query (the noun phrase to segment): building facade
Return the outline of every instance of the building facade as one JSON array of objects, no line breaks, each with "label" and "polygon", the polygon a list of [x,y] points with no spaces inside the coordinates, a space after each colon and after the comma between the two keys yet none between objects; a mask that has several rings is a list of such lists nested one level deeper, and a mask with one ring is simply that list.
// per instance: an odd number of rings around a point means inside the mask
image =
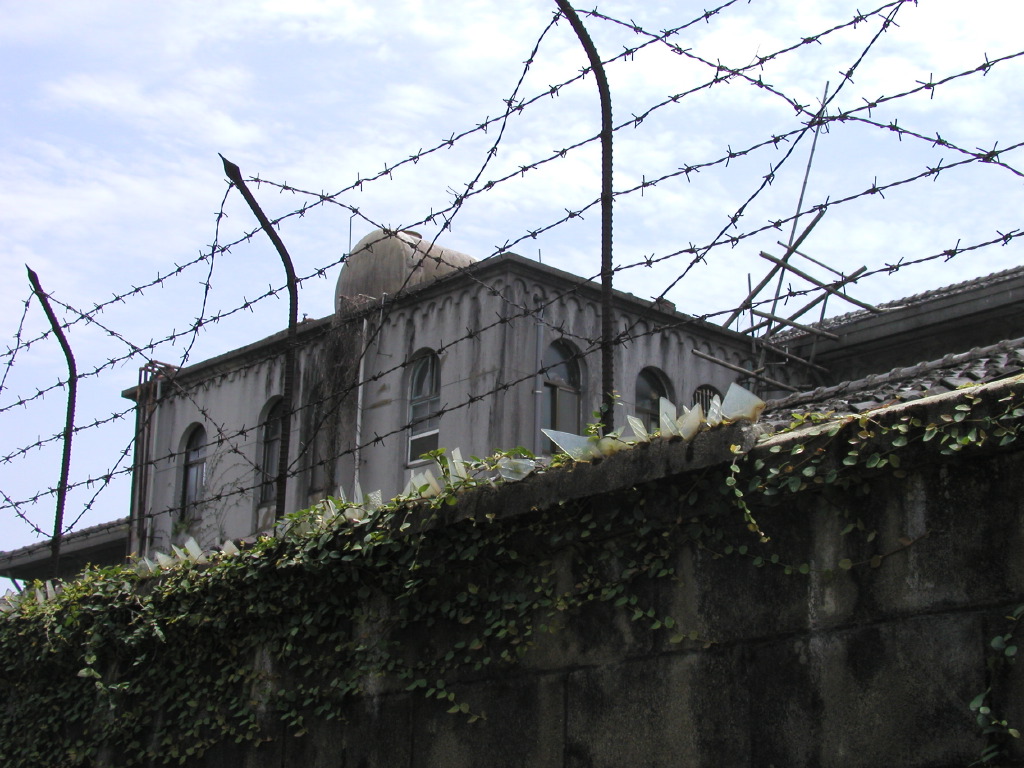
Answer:
[{"label": "building facade", "polygon": [[[466,255],[432,245],[409,232],[386,234],[378,229],[358,243],[340,272],[334,314],[298,326],[285,510],[299,510],[327,496],[379,490],[385,500],[401,492],[413,474],[429,462],[420,456],[440,448],[459,448],[466,457],[520,446],[540,456],[552,452],[541,428],[581,433],[600,404],[600,287],[568,273],[509,253],[477,263]],[[276,520],[277,467],[281,449],[286,333],[281,333],[232,352],[182,369],[160,371],[124,395],[140,403],[131,551],[163,551],[191,535],[204,546],[270,529]],[[722,393],[742,374],[706,359],[712,357],[738,368],[750,368],[748,338],[624,293],[615,293],[615,388],[620,398],[619,424],[629,412],[656,422],[659,397],[686,404]]]},{"label": "building facade", "polygon": [[[70,576],[85,563],[110,564],[129,554],[153,554],[194,536],[204,547],[270,530],[278,518],[279,458],[287,441],[284,512],[302,509],[327,496],[379,491],[385,500],[397,494],[429,461],[420,457],[433,450],[458,448],[466,459],[520,446],[540,456],[552,451],[541,428],[581,433],[600,404],[600,287],[575,275],[508,253],[482,261],[426,242],[414,233],[375,231],[356,245],[340,272],[333,314],[298,324],[293,341],[285,331],[184,369],[149,363],[125,395],[137,403],[137,430],[130,516],[66,536],[60,576]],[[614,295],[616,424],[632,413],[656,427],[659,397],[681,404],[707,402],[737,380],[771,401],[764,422],[783,427],[795,412],[858,412],[1024,371],[1024,267],[963,282],[765,338],[736,333],[622,292]],[[17,579],[43,578],[48,574],[49,542],[0,554],[0,574]],[[285,428],[284,385],[288,350],[295,354],[291,415]]]}]

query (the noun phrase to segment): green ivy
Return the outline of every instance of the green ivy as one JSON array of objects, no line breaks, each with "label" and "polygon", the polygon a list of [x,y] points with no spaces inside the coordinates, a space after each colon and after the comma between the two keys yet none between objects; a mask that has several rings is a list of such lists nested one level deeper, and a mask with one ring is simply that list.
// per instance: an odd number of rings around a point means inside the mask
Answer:
[{"label": "green ivy", "polygon": [[[1016,394],[992,404],[968,392],[950,417],[929,422],[915,415],[800,420],[790,436],[712,467],[601,497],[505,517],[494,511],[469,519],[446,517],[463,494],[491,484],[495,468],[510,453],[470,462],[471,474],[455,473],[444,453],[437,455],[443,491],[433,498],[401,498],[358,519],[355,506],[335,500],[290,516],[277,537],[265,536],[239,554],[211,554],[144,577],[131,566],[90,570],[49,598],[40,583],[25,591],[0,619],[0,672],[5,698],[0,710],[0,764],[7,766],[87,766],[116,754],[118,765],[179,764],[200,756],[218,743],[259,744],[277,723],[301,736],[311,720],[343,719],[352,698],[380,690],[416,693],[469,722],[487,718],[456,694],[459,682],[515,666],[546,636],[564,630],[590,605],[618,612],[640,632],[652,632],[669,644],[707,646],[715,640],[664,611],[656,584],[674,584],[679,553],[688,549],[805,577],[814,570],[808,562],[791,562],[776,551],[754,512],[794,494],[856,489],[866,476],[882,473],[899,476],[914,449],[948,456],[986,444],[1007,445],[1017,441],[1024,407]],[[915,542],[906,539],[896,550],[817,566],[829,573],[861,567],[880,567],[886,558]],[[876,534],[840,505],[844,535],[860,535],[873,547]],[[572,462],[561,456],[550,472]]]},{"label": "green ivy", "polygon": [[[976,721],[986,739],[986,744],[979,758],[973,765],[984,765],[1007,756],[1007,743],[1009,739],[1021,739],[1021,731],[996,712],[992,688],[991,686],[970,701],[969,709],[976,714]],[[1004,671],[1016,662],[1018,651],[1018,641],[1016,637],[1016,629],[1024,613],[1024,605],[1017,605],[1006,618],[1006,631],[993,637],[989,644],[990,656],[989,663],[990,671],[997,674]]]}]

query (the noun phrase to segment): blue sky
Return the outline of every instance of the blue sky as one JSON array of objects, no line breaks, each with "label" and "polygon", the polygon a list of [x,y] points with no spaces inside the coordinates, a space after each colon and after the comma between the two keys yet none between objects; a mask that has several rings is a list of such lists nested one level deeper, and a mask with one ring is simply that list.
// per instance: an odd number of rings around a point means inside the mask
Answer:
[{"label": "blue sky", "polygon": [[[218,152],[240,165],[242,173],[330,194],[500,114],[556,5],[538,0],[514,3],[389,0],[374,2],[17,2],[5,0],[0,40],[0,255],[0,321],[13,339],[29,291],[23,265],[36,268],[47,291],[74,308],[89,309],[209,250],[225,185]],[[1011,168],[977,163],[830,208],[803,250],[839,270],[879,268],[987,240],[1020,227],[1022,152],[999,156]],[[558,157],[556,152],[598,133],[597,89],[589,76],[513,115],[482,179],[494,179],[555,154],[555,159],[466,202],[440,241],[479,258],[594,201],[601,185],[596,141]],[[1013,0],[923,0],[904,5],[829,108],[834,115],[1018,52],[1023,9]],[[736,79],[694,93],[615,133],[616,190],[624,190],[687,166],[704,164],[799,128],[807,120],[781,98]],[[324,204],[280,227],[301,276],[336,262],[373,225],[410,226],[433,238],[439,226],[418,223],[447,206],[489,156],[498,125],[338,197],[347,207]],[[615,262],[624,265],[710,243],[789,148],[784,142],[616,199]],[[1022,141],[1023,58],[872,109],[872,120],[944,139],[970,152]],[[848,0],[756,0],[736,3],[669,40],[711,62],[739,69],[883,4]],[[959,161],[962,152],[849,120],[821,133],[807,188],[804,209]],[[120,338],[80,321],[68,333],[83,371],[188,327],[200,315],[209,264],[204,262],[95,316]],[[749,72],[801,104],[816,106],[828,83],[833,93],[880,27],[874,15],[850,29],[824,36]],[[729,309],[768,268],[759,251],[780,252],[785,233],[772,231],[714,249],[667,294],[681,310],[700,315]],[[712,79],[714,69],[654,44],[609,66],[616,123]],[[864,279],[852,292],[861,299],[878,303],[1019,264],[1021,248],[1015,242]],[[259,238],[215,259],[206,313],[229,309],[283,281],[275,253]],[[597,273],[600,220],[595,210],[511,249],[581,275]],[[133,385],[144,356],[181,365],[185,343],[153,347],[82,382],[80,425],[128,407],[118,393]],[[744,234],[795,213],[811,140],[806,137],[738,221],[733,234]],[[286,302],[271,299],[199,333],[190,357],[193,362],[270,334],[286,323]],[[546,34],[518,96],[530,99],[573,77],[586,62],[579,44],[564,21]],[[63,395],[59,391],[0,413],[4,455],[62,430]],[[54,383],[63,373],[63,358],[53,340],[18,351],[0,396],[0,409]],[[130,418],[77,435],[72,480],[105,475],[131,440]],[[55,483],[60,447],[54,443],[0,466],[0,489],[19,502]],[[656,33],[699,19],[704,3],[608,0],[598,10]],[[683,256],[619,272],[617,286],[643,297],[656,295],[683,272],[689,259]],[[299,310],[317,318],[330,312],[337,266],[303,283]],[[584,18],[605,58],[646,39],[623,26]],[[127,483],[123,478],[104,490],[79,526],[127,515]],[[227,200],[219,241],[232,241],[255,225],[236,194]],[[22,546],[40,538],[8,509],[0,512],[0,549]],[[256,192],[270,216],[282,216],[312,199],[262,186]],[[53,496],[19,507],[41,529],[52,527]],[[39,335],[46,320],[33,302],[25,321],[26,338]],[[96,488],[72,493],[68,513],[74,518]]]}]

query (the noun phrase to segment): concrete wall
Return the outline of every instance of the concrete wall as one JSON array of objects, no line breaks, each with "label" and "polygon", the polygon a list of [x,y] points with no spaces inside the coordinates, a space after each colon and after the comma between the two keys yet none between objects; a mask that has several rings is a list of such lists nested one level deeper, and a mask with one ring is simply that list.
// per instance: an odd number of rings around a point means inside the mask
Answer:
[{"label": "concrete wall", "polygon": [[[990,639],[1007,631],[1006,614],[1024,598],[1024,452],[989,448],[941,457],[936,444],[916,443],[904,451],[900,472],[862,472],[848,486],[820,486],[755,505],[754,512],[772,542],[760,545],[715,491],[693,508],[683,503],[690,487],[729,457],[731,444],[762,458],[820,439],[820,428],[759,440],[756,428],[733,426],[701,434],[691,443],[657,442],[605,460],[494,489],[476,489],[447,511],[441,527],[463,525],[487,510],[525,533],[546,509],[603,520],[631,505],[642,510],[646,527],[635,536],[657,537],[660,530],[691,523],[723,531],[673,550],[668,560],[677,578],[633,585],[640,603],[696,632],[697,642],[672,643],[669,633],[631,620],[630,611],[599,602],[566,616],[556,634],[542,634],[518,665],[450,673],[449,685],[484,721],[446,714],[447,702],[438,702],[386,679],[375,683],[376,693],[353,700],[343,723],[308,720],[306,735],[294,738],[281,726],[272,727],[257,750],[224,745],[209,754],[201,765],[395,767],[550,766],[560,768],[643,766],[784,766],[940,768],[968,765],[978,758],[984,745],[967,702],[991,685],[1012,725],[1024,721],[1024,679],[1019,671],[992,672]],[[956,392],[874,414],[884,424],[913,415],[929,423],[953,412],[963,393]],[[1014,381],[973,389],[994,408],[1007,395],[1021,396],[1024,382]],[[781,565],[758,567],[754,557],[773,553],[784,563],[810,563],[810,574],[785,573]],[[424,628],[419,646],[425,654],[444,647],[444,634]],[[557,578],[569,587],[576,577],[563,558],[555,557]],[[751,546],[745,555],[727,554],[729,544]],[[1024,751],[1016,749],[1016,760],[1001,765],[1024,765]]]},{"label": "concrete wall", "polygon": [[[989,639],[1007,630],[1004,616],[1024,599],[1024,451],[983,450],[947,458],[925,444],[905,453],[901,473],[867,472],[849,486],[806,491],[754,506],[760,524],[773,540],[760,546],[737,517],[714,524],[725,534],[675,549],[669,560],[677,577],[638,586],[640,602],[698,632],[698,642],[671,643],[670,634],[630,620],[630,611],[599,602],[567,617],[557,633],[538,635],[537,645],[515,666],[449,675],[450,687],[486,720],[470,723],[441,704],[386,681],[348,708],[346,723],[308,721],[308,734],[296,739],[279,727],[259,749],[219,748],[207,756],[205,765],[413,767],[548,766],[563,768],[642,766],[832,766],[846,768],[963,766],[977,759],[984,745],[967,702],[991,685],[1013,725],[1024,719],[1024,680],[1019,672],[995,674]],[[500,489],[474,491],[449,512],[448,526],[488,509],[526,529],[547,503],[556,510],[603,519],[627,500],[642,505],[653,527],[635,535],[657,536],[662,528],[700,522],[717,507],[712,497],[694,514],[679,494],[738,445],[750,449],[757,437],[750,428],[733,427],[701,435],[692,445],[665,442]],[[893,418],[909,413],[928,420],[953,410],[960,393],[893,411]],[[786,574],[781,566],[755,566],[758,552],[780,554],[782,563],[810,563],[809,575]],[[752,452],[767,457],[774,444],[787,450],[814,437],[808,432],[762,441]],[[991,401],[1024,387],[1018,382],[985,389]],[[444,646],[445,638],[424,629],[422,652]],[[725,554],[729,542],[750,544],[747,555]],[[557,557],[565,584],[576,578]],[[1017,749],[1015,765],[1024,764],[1024,751]],[[838,564],[848,557],[855,565],[845,570]]]}]

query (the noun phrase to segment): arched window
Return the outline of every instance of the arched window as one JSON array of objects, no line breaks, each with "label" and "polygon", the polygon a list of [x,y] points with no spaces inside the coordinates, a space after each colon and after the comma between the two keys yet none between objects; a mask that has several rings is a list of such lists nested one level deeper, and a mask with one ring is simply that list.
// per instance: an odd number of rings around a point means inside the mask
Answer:
[{"label": "arched window", "polygon": [[181,520],[194,520],[197,505],[201,502],[205,489],[206,450],[207,446],[206,432],[203,427],[197,425],[191,431],[185,445],[181,502]]},{"label": "arched window", "polygon": [[259,432],[260,441],[259,445],[260,455],[259,467],[260,475],[259,504],[271,504],[276,501],[277,479],[281,446],[284,410],[283,400],[278,399],[268,411]]},{"label": "arched window", "polygon": [[636,383],[635,406],[636,416],[642,421],[649,432],[660,428],[660,398],[664,397],[671,399],[665,377],[656,369],[648,367],[643,369],[637,377]]},{"label": "arched window", "polygon": [[[544,373],[544,388],[542,406],[542,427],[575,434],[580,433],[580,367],[571,349],[564,342],[556,342],[549,346],[541,362],[546,369]],[[553,453],[556,449],[546,440],[547,450]]]},{"label": "arched window", "polygon": [[418,357],[413,363],[409,382],[409,415],[410,429],[408,461],[416,461],[424,453],[435,450],[439,447],[440,369],[438,356],[430,351]]},{"label": "arched window", "polygon": [[705,415],[708,411],[712,400],[717,395],[721,401],[721,393],[715,387],[705,384],[700,386],[695,390],[693,403],[701,405]]}]

